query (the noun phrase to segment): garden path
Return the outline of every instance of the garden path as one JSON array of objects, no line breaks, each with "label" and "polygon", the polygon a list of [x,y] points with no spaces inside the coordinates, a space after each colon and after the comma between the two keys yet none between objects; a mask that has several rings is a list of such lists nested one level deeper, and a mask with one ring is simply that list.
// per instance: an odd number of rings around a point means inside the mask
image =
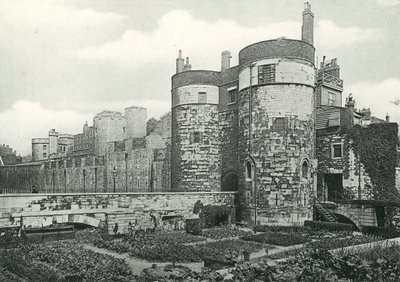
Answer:
[{"label": "garden path", "polygon": [[[144,268],[148,268],[155,264],[158,266],[164,266],[172,263],[153,262],[149,262],[145,260],[131,256],[127,253],[121,254],[117,252],[96,247],[92,245],[88,244],[79,244],[86,248],[98,253],[110,255],[116,258],[124,259],[134,274],[140,274]],[[205,263],[201,262],[195,262],[193,263],[177,263],[177,265],[182,265],[188,267],[194,271],[200,272]]]}]

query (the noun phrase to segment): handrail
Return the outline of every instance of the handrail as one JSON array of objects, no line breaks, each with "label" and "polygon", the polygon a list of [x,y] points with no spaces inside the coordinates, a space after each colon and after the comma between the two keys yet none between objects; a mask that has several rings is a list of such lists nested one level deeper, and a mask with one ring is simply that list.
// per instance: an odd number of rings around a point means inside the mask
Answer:
[{"label": "handrail", "polygon": [[314,196],[314,200],[319,204],[320,204],[320,206],[324,209],[336,220],[338,220],[338,218],[331,212],[326,208],[324,207],[322,202],[317,199],[319,198],[315,197]]}]

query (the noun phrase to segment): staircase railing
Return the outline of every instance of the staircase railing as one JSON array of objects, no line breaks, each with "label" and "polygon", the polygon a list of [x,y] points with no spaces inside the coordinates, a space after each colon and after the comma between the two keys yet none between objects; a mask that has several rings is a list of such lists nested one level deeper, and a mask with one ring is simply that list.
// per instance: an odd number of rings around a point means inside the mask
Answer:
[{"label": "staircase railing", "polygon": [[321,215],[327,220],[331,222],[338,222],[338,218],[331,212],[326,208],[324,207],[323,203],[318,200],[319,199],[315,197],[314,200],[314,205],[319,213]]}]

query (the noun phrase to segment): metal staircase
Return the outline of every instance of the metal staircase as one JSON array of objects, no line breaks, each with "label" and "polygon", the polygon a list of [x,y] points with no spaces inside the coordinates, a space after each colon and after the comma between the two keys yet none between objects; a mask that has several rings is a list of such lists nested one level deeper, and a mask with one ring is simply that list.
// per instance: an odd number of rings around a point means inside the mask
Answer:
[{"label": "metal staircase", "polygon": [[315,200],[314,205],[317,211],[323,218],[329,222],[338,222],[338,221],[337,217],[326,208],[323,205],[316,197]]}]

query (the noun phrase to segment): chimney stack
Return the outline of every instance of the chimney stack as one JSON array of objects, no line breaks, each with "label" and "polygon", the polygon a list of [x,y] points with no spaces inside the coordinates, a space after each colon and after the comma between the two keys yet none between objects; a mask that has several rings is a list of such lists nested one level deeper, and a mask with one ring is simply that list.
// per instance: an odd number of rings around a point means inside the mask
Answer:
[{"label": "chimney stack", "polygon": [[187,71],[191,70],[191,64],[189,62],[189,57],[186,57],[186,62],[184,66],[183,71]]},{"label": "chimney stack", "polygon": [[182,50],[179,50],[179,55],[177,59],[176,60],[176,73],[179,73],[183,71],[184,69],[184,59],[182,57]]},{"label": "chimney stack", "polygon": [[230,52],[226,50],[221,53],[221,71],[223,71],[229,68],[230,68],[230,60],[232,57]]},{"label": "chimney stack", "polygon": [[351,107],[354,108],[355,106],[355,100],[353,100],[352,92],[351,94],[350,92],[347,98],[346,97],[346,102],[345,107],[347,108]]},{"label": "chimney stack", "polygon": [[386,115],[386,122],[389,123],[390,123],[390,117],[388,113]]},{"label": "chimney stack", "polygon": [[311,11],[311,4],[308,3],[310,2],[305,2],[304,7],[302,25],[302,33],[301,40],[313,45],[313,38],[314,30],[313,32],[314,19],[314,15]]}]

